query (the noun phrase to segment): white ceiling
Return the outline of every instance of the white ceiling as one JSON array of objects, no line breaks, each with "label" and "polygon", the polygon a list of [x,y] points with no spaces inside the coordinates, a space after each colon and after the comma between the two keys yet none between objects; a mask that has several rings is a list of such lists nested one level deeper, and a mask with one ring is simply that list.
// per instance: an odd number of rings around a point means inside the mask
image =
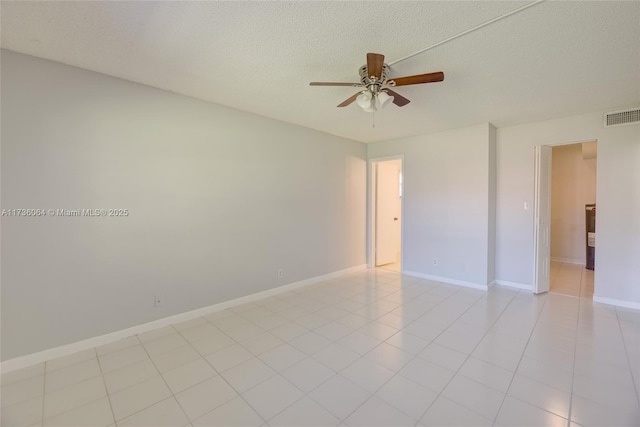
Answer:
[{"label": "white ceiling", "polygon": [[640,2],[543,2],[517,14],[393,66],[391,77],[445,71],[445,82],[397,88],[398,92],[413,101],[401,109],[393,104],[375,115],[376,127],[372,128],[372,114],[362,112],[355,104],[343,109],[335,106],[357,91],[349,87],[309,87],[309,81],[358,81],[358,69],[365,61],[366,52],[382,53],[391,62],[528,3],[519,1],[479,2],[318,2],[122,2],[110,1],[72,2],[1,2],[2,48],[65,63],[365,142],[379,141],[485,122],[499,127],[588,112],[640,104]]}]

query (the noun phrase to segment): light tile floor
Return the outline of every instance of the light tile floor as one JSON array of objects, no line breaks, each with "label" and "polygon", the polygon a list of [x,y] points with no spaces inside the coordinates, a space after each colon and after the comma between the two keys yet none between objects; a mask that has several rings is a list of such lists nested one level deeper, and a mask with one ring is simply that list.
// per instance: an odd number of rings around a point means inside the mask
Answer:
[{"label": "light tile floor", "polygon": [[400,261],[396,261],[396,262],[384,265],[383,265],[376,268],[387,270],[398,272],[401,272],[401,265]]},{"label": "light tile floor", "polygon": [[597,304],[587,299],[554,294],[536,295],[510,288],[494,287],[487,292],[403,276],[394,272],[377,269],[363,271],[161,329],[73,355],[2,375],[2,426],[308,426],[546,426],[640,426],[640,312]]},{"label": "light tile floor", "polygon": [[594,271],[586,269],[584,265],[572,264],[552,261],[550,267],[550,291],[555,293],[577,297],[582,297],[590,299],[593,297],[594,287]]}]

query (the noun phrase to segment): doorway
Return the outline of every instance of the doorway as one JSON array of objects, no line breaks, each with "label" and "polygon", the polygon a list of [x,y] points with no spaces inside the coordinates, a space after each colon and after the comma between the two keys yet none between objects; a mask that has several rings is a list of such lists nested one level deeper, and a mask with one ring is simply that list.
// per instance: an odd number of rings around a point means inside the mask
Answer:
[{"label": "doorway", "polygon": [[593,298],[594,284],[595,222],[591,220],[595,212],[596,201],[597,141],[584,142],[536,147],[535,158],[535,208],[534,293],[542,293],[548,291],[570,296]]},{"label": "doorway", "polygon": [[372,267],[400,272],[402,271],[402,228],[403,158],[394,158],[371,160],[372,186],[371,200],[372,204],[371,238],[372,248]]}]

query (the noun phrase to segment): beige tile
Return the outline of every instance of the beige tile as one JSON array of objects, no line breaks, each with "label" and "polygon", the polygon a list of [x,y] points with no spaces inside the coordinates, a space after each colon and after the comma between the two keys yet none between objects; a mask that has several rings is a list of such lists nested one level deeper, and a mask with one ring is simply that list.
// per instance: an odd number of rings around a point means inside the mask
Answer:
[{"label": "beige tile", "polygon": [[440,396],[429,409],[422,418],[421,422],[426,426],[458,427],[461,426],[490,427],[493,425],[493,421],[484,417],[477,413],[442,396]]},{"label": "beige tile", "polygon": [[237,396],[236,391],[223,380],[219,375],[197,384],[196,385],[177,394],[176,398],[191,421],[199,418],[208,412],[213,410]]},{"label": "beige tile", "polygon": [[100,367],[96,358],[91,358],[91,359],[52,371],[47,373],[45,380],[45,392],[49,393],[58,389],[84,381],[101,375]]},{"label": "beige tile", "polygon": [[399,427],[412,427],[416,424],[415,420],[378,398],[374,396],[357,409],[345,421],[349,426],[358,427],[386,427],[390,426]]},{"label": "beige tile", "polygon": [[240,364],[254,358],[253,354],[240,344],[234,344],[207,356],[206,359],[218,372],[223,372]]},{"label": "beige tile", "polygon": [[160,372],[164,373],[191,362],[203,358],[191,345],[185,345],[151,357],[153,362]]},{"label": "beige tile", "polygon": [[282,371],[281,375],[288,379],[293,384],[301,390],[305,392],[309,392],[333,376],[334,372],[319,362],[312,358],[307,358]]},{"label": "beige tile", "polygon": [[257,413],[267,420],[273,417],[302,397],[305,394],[281,376],[276,375],[246,392],[242,396]]},{"label": "beige tile", "polygon": [[79,407],[106,396],[106,388],[102,377],[97,377],[61,389],[45,395],[44,404],[44,418],[47,419]]},{"label": "beige tile", "polygon": [[138,344],[120,350],[109,353],[99,357],[99,360],[103,374],[105,374],[120,368],[135,364],[149,358],[149,357],[143,346]]},{"label": "beige tile", "polygon": [[296,427],[305,426],[326,427],[337,426],[341,421],[323,408],[317,403],[308,397],[304,397],[285,409],[273,418],[269,420],[269,427]]},{"label": "beige tile", "polygon": [[51,418],[44,420],[44,427],[66,427],[75,426],[80,427],[99,426],[103,427],[113,424],[114,420],[110,404],[108,398],[105,397]]},{"label": "beige tile", "polygon": [[188,420],[174,397],[170,397],[136,413],[118,422],[118,427],[128,426],[131,427],[135,426],[158,427],[164,426],[171,427],[188,425]]},{"label": "beige tile", "polygon": [[159,375],[146,381],[113,394],[110,397],[113,412],[117,421],[121,420],[135,413],[171,396],[171,393],[164,381]]},{"label": "beige tile", "polygon": [[110,372],[104,375],[104,380],[109,394],[112,394],[145,381],[159,374],[158,370],[150,359],[147,359],[142,361]]},{"label": "beige tile", "polygon": [[570,393],[550,386],[520,375],[516,375],[509,389],[508,394],[524,402],[543,409],[565,418],[569,416]]},{"label": "beige tile", "polygon": [[466,377],[505,393],[509,387],[514,374],[513,372],[484,361],[471,357],[470,357],[460,369],[458,373]]},{"label": "beige tile", "polygon": [[[640,331],[640,315],[635,311],[614,308],[555,293],[538,295],[497,286],[485,292],[399,275],[391,271],[366,270],[157,330],[2,376],[2,425],[42,425],[43,406],[47,423],[115,426],[106,407],[108,389],[120,425],[191,425],[257,426],[346,425],[491,425],[497,416],[495,427],[515,425],[635,425],[640,417],[640,407],[633,381],[640,379]],[[593,279],[593,271],[557,264],[552,272],[560,290],[578,289],[583,296]],[[572,420],[567,420],[570,401]]]},{"label": "beige tile", "polygon": [[8,385],[3,385],[1,389],[1,402],[2,408],[20,403],[33,398],[44,394],[44,375],[39,375],[18,381]]},{"label": "beige tile", "polygon": [[8,385],[24,380],[38,376],[44,375],[45,363],[41,363],[25,368],[16,370],[8,372],[2,374],[0,378],[0,384],[4,386]]},{"label": "beige tile", "polygon": [[47,374],[51,373],[51,372],[56,370],[74,365],[78,363],[97,358],[95,349],[90,349],[84,351],[78,352],[71,355],[52,360],[46,362],[46,370]]},{"label": "beige tile", "polygon": [[107,344],[96,348],[96,352],[98,356],[102,356],[110,353],[128,348],[140,344],[140,342],[137,336],[131,336],[126,338],[118,340],[112,343]]},{"label": "beige tile", "polygon": [[214,426],[237,427],[260,427],[265,425],[263,420],[241,397],[237,397],[207,413],[201,417],[193,421],[192,424],[195,427],[210,427]]},{"label": "beige tile", "polygon": [[410,380],[398,375],[396,375],[377,391],[376,395],[389,404],[403,412],[417,421],[427,410],[438,396],[436,392],[430,390]]},{"label": "beige tile", "polygon": [[370,394],[350,381],[339,375],[336,375],[311,392],[308,396],[339,419],[344,419],[369,398]]},{"label": "beige tile", "polygon": [[362,388],[370,392],[374,392],[395,375],[395,372],[377,363],[365,358],[361,358],[341,371],[340,374]]},{"label": "beige tile", "polygon": [[22,426],[29,426],[42,420],[43,414],[43,397],[42,395],[13,405],[4,407],[0,412],[1,420],[0,424],[5,427]]},{"label": "beige tile", "polygon": [[218,374],[204,359],[199,359],[192,362],[162,374],[167,384],[173,393],[176,394],[201,382]]},{"label": "beige tile", "polygon": [[541,426],[550,427],[566,427],[568,422],[567,419],[558,416],[509,396],[507,396],[501,408],[496,420],[499,424],[507,426],[514,426],[512,425],[537,427]]},{"label": "beige tile", "polygon": [[263,362],[256,358],[254,358],[225,371],[220,373],[231,385],[235,390],[241,393],[262,382],[275,375],[277,373]]},{"label": "beige tile", "polygon": [[143,345],[147,352],[151,357],[176,349],[180,347],[188,345],[188,343],[179,333],[175,332],[147,341],[144,341],[142,345]]},{"label": "beige tile", "polygon": [[505,394],[460,375],[457,375],[447,386],[442,393],[443,396],[479,414],[488,419],[494,419],[504,398]]},{"label": "beige tile", "polygon": [[174,334],[178,331],[172,326],[167,326],[160,328],[143,333],[138,335],[139,342],[145,343],[163,337]]}]

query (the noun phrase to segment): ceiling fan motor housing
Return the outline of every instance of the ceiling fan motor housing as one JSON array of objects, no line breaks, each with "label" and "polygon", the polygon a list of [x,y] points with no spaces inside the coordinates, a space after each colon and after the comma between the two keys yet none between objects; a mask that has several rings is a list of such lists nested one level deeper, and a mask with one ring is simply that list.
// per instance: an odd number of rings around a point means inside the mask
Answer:
[{"label": "ceiling fan motor housing", "polygon": [[386,81],[389,70],[389,66],[387,64],[383,64],[381,75],[381,79],[377,80],[375,76],[369,75],[368,68],[366,64],[361,66],[359,70],[359,74],[361,79],[361,83],[366,86],[369,91],[375,94],[379,92],[381,85]]}]

